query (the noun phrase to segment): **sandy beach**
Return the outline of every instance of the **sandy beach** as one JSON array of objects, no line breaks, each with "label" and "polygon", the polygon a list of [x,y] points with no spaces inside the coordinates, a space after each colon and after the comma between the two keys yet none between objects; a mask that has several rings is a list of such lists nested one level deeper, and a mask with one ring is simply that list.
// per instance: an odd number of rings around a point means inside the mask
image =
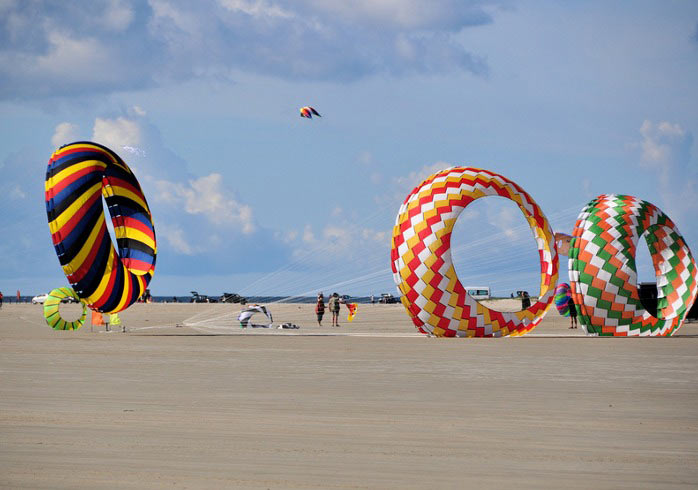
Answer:
[{"label": "sandy beach", "polygon": [[[7,488],[540,488],[689,488],[698,485],[698,324],[686,324],[673,339],[587,338],[568,328],[568,320],[551,310],[541,325],[525,338],[489,339],[436,339],[418,335],[400,305],[361,305],[356,320],[336,328],[315,326],[311,305],[270,305],[275,322],[294,322],[302,327],[296,331],[239,329],[233,317],[240,305],[173,304],[138,304],[121,314],[128,333],[91,331],[89,325],[76,332],[54,332],[44,324],[41,306],[6,304],[0,310],[0,486]],[[65,305],[66,317],[75,305]]]}]

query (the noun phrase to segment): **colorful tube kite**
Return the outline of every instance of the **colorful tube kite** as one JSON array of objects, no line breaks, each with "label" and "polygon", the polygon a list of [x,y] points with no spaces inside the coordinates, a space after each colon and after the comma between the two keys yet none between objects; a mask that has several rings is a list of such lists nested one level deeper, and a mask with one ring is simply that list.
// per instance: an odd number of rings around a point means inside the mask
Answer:
[{"label": "colorful tube kite", "polygon": [[558,285],[555,289],[554,302],[559,314],[565,317],[570,317],[570,311],[571,289],[569,284],[563,282]]},{"label": "colorful tube kite", "polygon": [[[393,231],[391,258],[394,279],[402,296],[401,300],[413,322],[421,332],[441,336],[465,336],[469,337],[521,335],[530,331],[541,321],[551,304],[558,275],[558,260],[553,231],[541,210],[532,198],[515,183],[496,173],[471,167],[455,167],[438,172],[425,180],[408,195],[399,211]],[[452,231],[458,217],[465,207],[473,201],[484,196],[500,196],[514,201],[523,212],[532,230],[539,250],[541,271],[540,298],[531,307],[519,312],[497,312],[482,305],[468,294],[457,277],[450,252]]]},{"label": "colorful tube kite", "polygon": [[[50,158],[46,175],[45,199],[49,226],[55,249],[66,276],[80,299],[93,309],[105,313],[113,313],[126,309],[142,295],[152,278],[156,260],[156,239],[150,211],[138,181],[128,166],[116,153],[101,145],[90,142],[77,142],[60,147]],[[118,251],[114,247],[108,232],[102,204],[102,195],[106,202],[114,229]]]},{"label": "colorful tube kite", "polygon": [[[48,325],[55,330],[76,330],[82,327],[87,317],[87,308],[84,302],[83,303],[72,288],[62,287],[51,291],[44,302],[43,310],[45,319]],[[59,307],[62,301],[68,298],[73,298],[81,303],[83,309],[80,318],[74,321],[69,322],[65,320],[60,316]]]},{"label": "colorful tube kite", "polygon": [[[670,336],[679,328],[695,300],[698,289],[696,264],[687,245],[671,220],[654,205],[631,196],[619,195],[601,195],[590,202],[580,213],[575,226],[569,258],[569,272],[573,298],[578,308],[580,321],[589,333],[604,336]],[[643,308],[638,294],[635,258],[638,241],[645,234],[657,277],[658,297],[657,318]]]}]

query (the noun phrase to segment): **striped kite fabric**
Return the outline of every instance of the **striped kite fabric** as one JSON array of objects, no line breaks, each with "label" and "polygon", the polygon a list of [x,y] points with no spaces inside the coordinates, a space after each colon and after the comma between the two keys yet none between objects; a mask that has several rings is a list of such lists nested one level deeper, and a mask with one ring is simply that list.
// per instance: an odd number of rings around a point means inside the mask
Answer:
[{"label": "striped kite fabric", "polygon": [[[452,167],[430,176],[409,194],[400,208],[392,235],[391,261],[394,280],[401,295],[401,300],[413,322],[422,333],[451,337],[496,337],[526,334],[541,321],[551,304],[558,275],[558,260],[554,234],[543,212],[531,197],[514,182],[494,172],[471,167]],[[450,250],[452,230],[460,213],[473,201],[484,196],[500,196],[514,201],[523,212],[531,228],[539,250],[541,273],[540,298],[530,307],[520,312],[499,312],[485,307],[469,295],[457,277]]]},{"label": "striped kite fabric", "polygon": [[[43,310],[45,319],[48,325],[55,330],[76,330],[82,327],[87,317],[87,306],[80,299],[72,288],[62,287],[51,291],[44,302]],[[62,301],[67,298],[73,298],[82,304],[82,313],[79,319],[72,321],[66,321],[60,316],[59,307]]]},{"label": "striped kite fabric", "polygon": [[[56,252],[65,274],[79,298],[96,311],[111,313],[123,310],[135,302],[144,292],[153,276],[157,253],[156,240],[151,213],[137,179],[125,162],[113,151],[97,143],[84,141],[65,145],[54,152],[48,163],[45,186],[46,207],[50,231]],[[108,232],[101,197],[104,197],[112,222],[118,249],[117,253]]]},{"label": "striped kite fabric", "polygon": [[[575,225],[569,258],[569,273],[573,297],[578,309],[580,321],[588,333],[603,336],[671,336],[679,328],[695,300],[698,289],[696,264],[688,246],[670,218],[651,203],[626,195],[603,194],[594,199],[582,210]],[[638,242],[644,233],[657,278],[658,300],[657,318],[644,310],[638,292],[635,258]]]}]

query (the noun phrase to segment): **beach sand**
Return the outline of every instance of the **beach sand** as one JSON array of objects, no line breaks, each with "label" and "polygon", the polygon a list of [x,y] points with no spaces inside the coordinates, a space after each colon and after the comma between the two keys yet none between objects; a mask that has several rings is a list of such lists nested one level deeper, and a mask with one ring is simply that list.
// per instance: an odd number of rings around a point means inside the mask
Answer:
[{"label": "beach sand", "polygon": [[[698,485],[698,324],[686,324],[675,338],[585,338],[552,309],[539,327],[526,337],[498,339],[431,339],[417,333],[400,305],[360,305],[356,321],[349,325],[343,308],[341,328],[316,327],[311,305],[269,305],[276,321],[300,324],[300,331],[241,330],[233,318],[240,305],[172,304],[138,304],[121,314],[129,333],[96,331],[54,332],[44,323],[41,306],[5,304],[0,311],[0,486],[14,488],[552,488],[686,488]],[[193,326],[175,326],[194,316]]]}]

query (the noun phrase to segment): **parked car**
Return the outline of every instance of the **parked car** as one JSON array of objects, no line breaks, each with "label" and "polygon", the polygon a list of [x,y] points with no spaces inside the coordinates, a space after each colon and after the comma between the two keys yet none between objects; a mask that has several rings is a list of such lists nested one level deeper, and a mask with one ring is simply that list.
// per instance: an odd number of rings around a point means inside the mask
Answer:
[{"label": "parked car", "polygon": [[382,293],[379,302],[385,304],[399,303],[401,298],[397,297],[396,297],[389,293]]},{"label": "parked car", "polygon": [[239,303],[243,305],[247,304],[247,299],[235,293],[228,293],[224,292],[220,298],[220,303]]},{"label": "parked car", "polygon": [[465,288],[468,293],[473,299],[480,300],[485,300],[490,299],[490,288],[486,286],[471,286]]},{"label": "parked car", "polygon": [[195,303],[216,303],[219,301],[218,300],[211,298],[210,298],[206,295],[202,295],[200,294],[196,291],[191,291],[192,296],[190,300],[190,302]]},{"label": "parked car", "polygon": [[47,293],[43,293],[33,297],[31,301],[33,305],[34,304],[43,304],[49,295]]}]

